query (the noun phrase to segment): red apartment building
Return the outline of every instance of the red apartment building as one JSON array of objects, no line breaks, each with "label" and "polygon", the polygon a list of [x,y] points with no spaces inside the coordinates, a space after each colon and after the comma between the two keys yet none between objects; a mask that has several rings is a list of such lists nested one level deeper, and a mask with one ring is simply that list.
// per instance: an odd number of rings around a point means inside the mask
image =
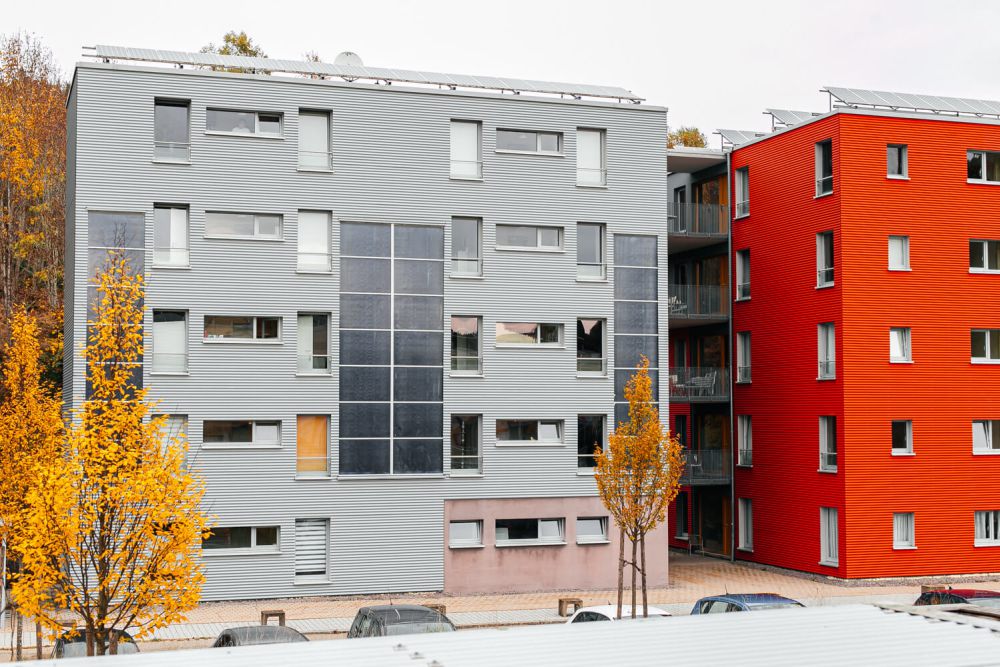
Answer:
[{"label": "red apartment building", "polygon": [[[828,88],[832,104],[827,114],[772,112],[779,129],[761,136],[740,133],[727,157],[733,204],[730,241],[732,373],[732,501],[717,521],[732,523],[733,558],[845,578],[1000,572],[1000,282],[1000,104]],[[680,501],[690,518],[691,499]],[[679,526],[680,507],[671,519]]]}]

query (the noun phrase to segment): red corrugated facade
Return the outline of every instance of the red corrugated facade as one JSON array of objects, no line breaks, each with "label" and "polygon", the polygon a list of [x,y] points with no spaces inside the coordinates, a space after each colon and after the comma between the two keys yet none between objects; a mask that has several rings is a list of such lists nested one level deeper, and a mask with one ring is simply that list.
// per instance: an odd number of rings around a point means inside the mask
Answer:
[{"label": "red corrugated facade", "polygon": [[[753,467],[735,467],[735,496],[753,501],[753,551],[737,551],[737,558],[846,578],[1000,572],[1000,547],[974,547],[974,511],[1000,509],[1000,456],[972,455],[972,420],[1000,418],[1000,366],[970,364],[970,329],[1000,327],[1000,276],[969,273],[969,239],[1000,239],[1000,186],[967,183],[966,149],[1000,150],[1000,125],[845,110],[733,151],[731,169],[749,167],[750,215],[732,223],[732,251],[751,248],[751,299],[733,304],[733,333],[752,331],[752,383],[734,385],[734,415],[750,414],[753,421]],[[820,565],[820,506],[839,509],[839,565]],[[818,380],[817,324],[836,323],[836,380]],[[819,472],[819,416],[836,416],[838,445],[837,473]],[[828,138],[833,144],[834,188],[832,195],[816,198],[815,143]],[[816,234],[833,231],[835,280],[833,287],[816,288]],[[912,364],[889,363],[889,327],[911,327]],[[894,512],[914,512],[916,549],[893,549]],[[888,235],[909,236],[911,272],[888,270]],[[886,172],[886,144],[908,145],[908,180],[888,179]],[[891,421],[912,420],[913,456],[892,455]]]}]

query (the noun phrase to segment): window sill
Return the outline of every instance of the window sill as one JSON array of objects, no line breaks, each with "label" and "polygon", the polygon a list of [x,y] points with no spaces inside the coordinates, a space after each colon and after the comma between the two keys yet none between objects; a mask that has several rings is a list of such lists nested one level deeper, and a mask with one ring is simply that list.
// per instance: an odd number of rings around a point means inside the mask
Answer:
[{"label": "window sill", "polygon": [[453,470],[449,473],[448,477],[452,479],[461,479],[465,478],[472,479],[481,479],[486,476],[481,472],[457,472]]},{"label": "window sill", "polygon": [[294,478],[295,481],[329,481],[333,480],[333,476],[329,474],[317,475],[307,475],[297,474]]},{"label": "window sill", "polygon": [[967,184],[983,185],[996,186],[1000,186],[1000,181],[988,181],[984,179],[967,179]]},{"label": "window sill", "polygon": [[207,550],[202,547],[200,555],[204,558],[216,558],[228,556],[279,556],[283,554],[280,550],[252,549],[243,548],[241,549],[211,549]]},{"label": "window sill", "polygon": [[887,180],[896,181],[908,181],[910,180],[909,176],[905,175],[887,175]]},{"label": "window sill", "polygon": [[296,377],[326,378],[332,377],[332,374],[328,372],[326,373],[304,373],[298,372],[293,375]]},{"label": "window sill", "polygon": [[495,245],[494,248],[496,251],[511,252],[545,253],[554,254],[565,254],[565,248],[549,248],[529,247],[509,246]]},{"label": "window sill", "polygon": [[893,550],[896,551],[910,551],[917,550],[917,546],[901,546],[893,545]]},{"label": "window sill", "polygon": [[743,302],[750,301],[752,297],[738,297],[733,300],[736,302]]},{"label": "window sill", "polygon": [[499,448],[504,447],[565,447],[567,443],[552,441],[497,441],[494,446]]},{"label": "window sill", "polygon": [[234,443],[230,444],[220,443],[213,443],[205,444],[203,443],[200,447],[201,450],[215,451],[234,450],[278,450],[282,449],[282,445],[278,444],[270,444]]},{"label": "window sill", "polygon": [[204,339],[200,342],[204,344],[217,345],[246,345],[279,346],[283,345],[282,341],[255,340],[251,339],[234,339],[230,340],[212,339]]},{"label": "window sill", "polygon": [[328,576],[321,576],[316,577],[296,577],[293,582],[293,585],[320,585],[329,584],[330,580]]},{"label": "window sill", "polygon": [[839,471],[838,470],[837,468],[829,468],[825,469],[821,468],[817,470],[818,473],[831,474],[835,474]]},{"label": "window sill", "polygon": [[482,549],[486,546],[482,544],[470,545],[457,545],[449,544],[449,549],[463,550],[474,549]]},{"label": "window sill", "polygon": [[241,241],[246,241],[280,243],[284,242],[284,238],[274,237],[242,236],[238,235],[209,235],[205,234],[202,238],[205,240]]},{"label": "window sill", "polygon": [[581,379],[607,379],[608,375],[607,373],[592,373],[576,372],[576,378]]},{"label": "window sill", "polygon": [[252,132],[247,132],[243,133],[237,132],[230,132],[214,130],[205,130],[203,135],[210,136],[217,136],[243,138],[285,141],[285,137],[281,135],[274,135]]},{"label": "window sill", "polygon": [[826,193],[818,194],[814,196],[814,199],[818,200],[823,198],[832,196],[835,193],[833,191]]},{"label": "window sill", "polygon": [[482,373],[460,373],[452,372],[447,376],[450,378],[485,378],[485,375]]},{"label": "window sill", "polygon": [[179,372],[155,371],[151,371],[150,374],[151,376],[164,377],[189,377],[190,375],[189,371]]},{"label": "window sill", "polygon": [[753,553],[753,550],[754,551],[752,547],[737,547],[737,551],[748,553]]},{"label": "window sill", "polygon": [[151,268],[156,269],[179,270],[191,270],[192,267],[189,264],[185,265],[156,264],[155,263],[151,265]]},{"label": "window sill", "polygon": [[555,542],[543,541],[524,541],[522,542],[496,542],[495,547],[500,548],[534,547],[543,546],[564,546],[568,543],[564,541]]},{"label": "window sill", "polygon": [[834,568],[839,568],[839,561],[824,561],[820,560],[818,564],[822,566]]},{"label": "window sill", "polygon": [[457,274],[453,273],[448,276],[450,279],[463,280],[483,280],[486,278],[480,274]]},{"label": "window sill", "polygon": [[894,451],[890,455],[897,457],[914,457],[915,453],[911,451],[902,451],[898,452]]},{"label": "window sill", "polygon": [[737,380],[736,379],[735,384],[744,385],[751,385],[753,381],[749,380]]},{"label": "window sill", "polygon": [[992,548],[1000,547],[1000,541],[992,542],[978,541],[974,541],[974,548],[987,548],[994,547]]},{"label": "window sill", "polygon": [[972,452],[974,456],[1000,456],[1000,450],[991,451],[975,450]]},{"label": "window sill", "polygon": [[817,290],[829,288],[831,288],[835,286],[835,282],[831,282],[831,283],[818,284],[816,287]]},{"label": "window sill", "polygon": [[970,274],[998,275],[1000,275],[1000,270],[995,270],[975,268],[970,268],[969,271]]},{"label": "window sill", "polygon": [[753,465],[751,464],[738,463],[737,462],[736,467],[747,469],[752,469]]},{"label": "window sill", "polygon": [[445,479],[444,473],[415,473],[413,474],[359,474],[355,475],[349,474],[337,474],[336,481],[346,481],[387,480],[418,480]]},{"label": "window sill", "polygon": [[333,271],[330,269],[305,269],[297,268],[295,272],[296,274],[305,275],[333,275]]},{"label": "window sill", "polygon": [[907,359],[890,359],[889,362],[891,364],[911,364],[915,363],[911,360]]},{"label": "window sill", "polygon": [[577,188],[589,189],[600,190],[606,190],[610,188],[605,184],[586,184],[576,183]]},{"label": "window sill", "polygon": [[304,173],[332,174],[336,172],[331,168],[307,167],[299,166],[296,169],[297,172]]},{"label": "window sill", "polygon": [[484,182],[484,178],[480,177],[469,177],[450,175],[449,180],[453,181],[476,182]]},{"label": "window sill", "polygon": [[579,283],[602,284],[608,284],[609,280],[605,277],[606,278],[585,278],[577,277],[575,281]]},{"label": "window sill", "polygon": [[596,473],[594,469],[578,469],[575,475],[582,477],[595,477]]},{"label": "window sill", "polygon": [[910,272],[913,270],[909,267],[890,267],[889,266],[888,271],[893,272]]},{"label": "window sill", "polygon": [[597,545],[606,545],[611,544],[610,540],[605,539],[601,540],[583,540],[577,539],[576,544],[580,546]]},{"label": "window sill", "polygon": [[972,358],[970,363],[974,365],[1000,365],[1000,359],[988,359]]},{"label": "window sill", "polygon": [[150,161],[154,164],[162,164],[183,165],[187,165],[189,166],[193,163],[189,160],[186,161],[182,160],[158,159],[154,159]]},{"label": "window sill", "polygon": [[689,540],[689,536],[687,533],[680,535],[675,535],[674,538],[678,540],[688,541]]},{"label": "window sill", "polygon": [[747,214],[735,215],[734,217],[734,221],[736,220],[740,220],[745,219],[750,217],[750,213],[745,213]]},{"label": "window sill", "polygon": [[495,149],[493,153],[500,154],[523,155],[546,157],[556,157],[561,158],[565,157],[564,153],[548,151],[533,151],[509,149]]},{"label": "window sill", "polygon": [[837,377],[833,376],[819,376],[821,377],[817,377],[817,381],[835,381]]}]

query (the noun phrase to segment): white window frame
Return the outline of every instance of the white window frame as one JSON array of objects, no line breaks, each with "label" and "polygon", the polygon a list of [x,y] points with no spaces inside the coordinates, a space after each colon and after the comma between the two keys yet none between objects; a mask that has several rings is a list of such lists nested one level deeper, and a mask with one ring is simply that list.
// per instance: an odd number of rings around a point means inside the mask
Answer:
[{"label": "white window frame", "polygon": [[[190,164],[191,109],[190,100],[184,100],[165,98],[155,98],[154,103],[154,113],[153,117],[154,129],[154,154],[153,161],[167,163]],[[156,110],[157,106],[170,107],[182,107],[186,109],[187,138],[186,142],[164,142],[156,141]],[[173,151],[183,152],[183,155],[171,155]]]},{"label": "white window frame", "polygon": [[751,332],[747,331],[737,332],[737,378],[736,382],[740,384],[751,383],[752,379],[751,367],[752,361],[752,343]]},{"label": "white window frame", "polygon": [[[996,268],[989,268],[989,260],[990,256],[989,249],[991,245],[1000,245],[1000,240],[982,239],[970,239],[970,264],[969,273],[1000,274],[1000,265]],[[972,244],[979,244],[980,252],[978,253],[982,260],[982,267],[974,267],[971,260],[972,252]]]},{"label": "white window frame", "polygon": [[[577,327],[579,328],[581,322],[587,320],[595,320],[600,322],[601,338],[601,356],[598,360],[591,357],[579,357],[579,347],[577,347],[577,362],[576,371],[578,376],[599,377],[607,376],[607,359],[608,337],[607,333],[608,329],[607,320],[604,318],[577,317]],[[586,369],[581,367],[581,365],[585,366],[594,361],[600,361],[600,370]]]},{"label": "white window frame", "polygon": [[[499,526],[495,528],[495,547],[502,547],[532,546],[547,545],[561,545],[565,544],[565,518],[546,518],[544,519],[537,519],[538,523],[537,533],[539,537],[532,539],[501,539]],[[543,529],[543,524],[548,524],[547,528],[551,529],[554,522],[558,532],[558,537],[542,537]],[[506,519],[498,519],[495,521],[501,521]]]},{"label": "white window frame", "polygon": [[752,499],[746,498],[738,498],[738,550],[753,552],[753,510]]},{"label": "white window frame", "polygon": [[917,548],[915,542],[915,514],[912,512],[897,512],[893,514],[893,550],[912,550]]},{"label": "white window frame", "polygon": [[[599,223],[577,222],[577,280],[584,281],[607,281],[607,275],[606,225]],[[599,271],[598,275],[591,275],[581,271],[582,267],[590,267],[599,266],[591,262],[582,262],[580,258],[579,249],[580,229],[593,227],[598,229],[599,237],[599,250],[600,258]]]},{"label": "white window frame", "polygon": [[[815,175],[816,189],[815,198],[825,197],[833,194],[835,189],[832,149],[832,139],[826,139],[815,143]],[[829,148],[830,154],[831,170],[828,175],[823,173],[823,154],[825,146]],[[830,190],[826,190],[827,182]]]},{"label": "white window frame", "polygon": [[[482,141],[482,121],[458,119],[451,119],[449,128],[449,177],[453,180],[466,180],[479,181],[483,180]],[[465,155],[461,143],[462,135],[471,129],[475,131],[475,155]],[[466,159],[474,156],[473,160]]]},{"label": "white window frame", "polygon": [[[332,457],[330,451],[331,437],[331,416],[326,414],[309,413],[296,415],[296,479],[330,479],[330,465]],[[300,427],[302,418],[314,418],[322,418],[325,422],[324,436],[325,452],[324,456],[318,457],[301,456],[299,448],[301,432]],[[300,469],[299,462],[320,460],[324,463],[321,470]]]},{"label": "white window frame", "polygon": [[[607,134],[605,129],[577,127],[577,147],[576,164],[577,178],[576,183],[578,187],[595,187],[602,188],[607,186]],[[589,136],[588,132],[598,134],[599,167],[581,166],[580,141],[580,136]],[[592,176],[594,171],[598,172],[596,180]]]},{"label": "white window frame", "polygon": [[[203,331],[202,342],[212,344],[254,344],[258,345],[273,344],[281,344],[283,337],[283,318],[279,316],[222,315],[223,314],[206,314],[203,319]],[[248,338],[243,338],[219,336],[208,337],[206,332],[208,319],[214,317],[248,317],[252,319],[251,328],[251,332],[252,336]],[[277,320],[278,326],[278,333],[276,338],[257,338],[258,325],[258,321],[263,319],[272,320]]]},{"label": "white window frame", "polygon": [[735,260],[736,268],[736,301],[745,301],[751,299],[751,252],[749,248],[745,248],[737,251]]},{"label": "white window frame", "polygon": [[985,356],[981,357],[971,356],[971,363],[976,364],[1000,364],[1000,329],[972,329],[970,332],[970,338],[974,338],[978,335],[982,335],[984,339],[984,344]]},{"label": "white window frame", "polygon": [[[451,268],[450,277],[482,277],[483,273],[483,223],[482,218],[463,216],[452,216],[450,229],[451,249]],[[471,221],[475,223],[477,231],[476,258],[466,258],[456,257],[456,249],[454,243],[456,221]],[[477,265],[474,271],[464,271],[457,267],[473,262]]]},{"label": "white window frame", "polygon": [[[449,331],[449,347],[451,344],[450,336],[454,328],[453,319],[458,318],[469,319],[474,318],[477,323],[477,353],[476,357],[462,356],[456,356],[453,349],[450,350],[450,375],[455,376],[471,376],[475,377],[483,375],[483,318],[480,316],[456,314],[451,314],[449,322],[450,326]],[[456,360],[474,358],[477,362],[477,366],[475,370],[460,369],[456,369]]]},{"label": "white window frame", "polygon": [[833,567],[839,567],[839,513],[837,508],[820,507],[820,543],[821,557],[818,564]]},{"label": "white window frame", "polygon": [[752,416],[744,414],[737,416],[738,432],[738,454],[737,465],[743,467],[752,467],[753,463],[752,420]]},{"label": "white window frame", "polygon": [[[272,526],[220,526],[216,528],[250,528],[251,547],[226,547],[204,548],[203,543],[200,549],[200,556],[205,557],[238,555],[261,554],[280,554],[281,534],[281,528],[279,524]],[[275,545],[257,545],[257,533],[258,529],[276,529],[276,535]]]},{"label": "white window frame", "polygon": [[[565,348],[565,331],[562,323],[552,322],[515,322],[511,321],[503,322],[495,322],[495,346],[498,348]],[[499,342],[500,333],[498,328],[502,325],[530,324],[535,325],[535,329],[534,342],[526,342],[522,343],[514,342]],[[559,339],[557,342],[541,342],[541,334],[543,326],[550,327],[558,327]]]},{"label": "white window frame", "polygon": [[974,547],[996,547],[1000,546],[1000,510],[976,510],[974,513]]},{"label": "white window frame", "polygon": [[[303,273],[322,273],[327,274],[331,272],[331,261],[332,215],[330,211],[305,210],[299,210],[298,214],[296,234],[297,248],[297,271]],[[315,239],[310,239],[303,233],[306,228],[305,224],[318,227],[322,225],[325,232],[325,238],[320,242],[314,243],[316,247],[325,247],[325,251],[317,252],[312,243]],[[313,258],[322,260],[314,262]]]},{"label": "white window frame", "polygon": [[[190,214],[189,207],[185,205],[154,204],[154,242],[153,267],[160,268],[190,268]],[[162,223],[157,214],[158,211],[169,211],[166,221],[167,225],[168,247],[156,246],[156,240],[159,235],[158,230]],[[175,245],[175,241],[180,242],[175,236],[183,228],[183,245]],[[178,212],[183,214],[182,224],[180,222]]]},{"label": "white window frame", "polygon": [[[300,108],[298,111],[297,166],[298,171],[332,172],[332,115],[329,110]],[[303,117],[318,117],[325,120],[327,146],[325,151],[303,150],[302,137]],[[322,165],[317,163],[321,161],[316,159],[317,165],[302,161],[304,156],[323,156]]]},{"label": "white window frame", "polygon": [[1000,419],[972,420],[973,440],[973,454],[986,455],[1000,455]]},{"label": "white window frame", "polygon": [[967,161],[970,156],[975,155],[980,164],[980,168],[981,178],[968,178],[968,171],[967,174],[967,182],[975,184],[995,184],[1000,183],[998,180],[991,180],[988,178],[987,161],[987,155],[993,155],[1000,160],[1000,152],[969,149],[967,152]]},{"label": "white window frame", "polygon": [[[284,114],[280,112],[264,111],[255,111],[243,109],[237,109],[213,107],[207,107],[205,119],[205,135],[216,135],[259,138],[284,139]],[[209,118],[211,112],[252,114],[254,119],[254,128],[247,132],[240,132],[228,130],[209,129]],[[260,115],[277,117],[279,127],[276,133],[261,131]]]},{"label": "white window frame", "polygon": [[[523,225],[497,224],[495,229],[496,239],[495,249],[506,251],[535,252],[564,252],[564,231],[563,227],[532,225]],[[518,227],[533,229],[535,232],[535,244],[522,246],[516,245],[505,245],[500,243],[499,238],[500,230],[504,228],[513,228]],[[556,230],[558,237],[558,242],[556,246],[548,245],[542,245],[541,232],[543,230]]]},{"label": "white window frame", "polygon": [[581,413],[577,415],[577,467],[578,473],[588,474],[592,474],[595,469],[594,467],[582,465],[583,459],[593,457],[593,454],[580,454],[579,429],[579,421],[580,417],[600,417],[601,421],[601,446],[602,452],[607,445],[607,415],[594,413]]},{"label": "white window frame", "polygon": [[[911,271],[910,260],[909,236],[905,235],[888,235],[888,271]],[[894,264],[893,247],[894,240],[899,245],[901,262]]]},{"label": "white window frame", "polygon": [[[296,323],[296,375],[329,376],[332,371],[331,355],[332,341],[331,337],[332,325],[332,317],[330,313],[312,312],[298,312]],[[324,356],[315,354],[312,337],[313,319],[317,316],[326,316],[326,336],[327,352]],[[317,358],[325,359],[325,368],[315,368],[314,362]],[[305,318],[309,318],[308,332],[304,331]],[[309,357],[306,365],[304,357]]]},{"label": "white window frame", "polygon": [[[209,419],[202,422],[202,449],[230,449],[253,448],[280,448],[282,444],[282,424],[280,420],[264,419],[259,420],[239,419]],[[204,441],[205,424],[212,422],[247,422],[251,424],[251,441],[209,442]],[[270,428],[275,427],[276,435],[275,439],[265,438],[262,434],[264,427]]]},{"label": "white window frame", "polygon": [[[284,216],[279,213],[269,213],[238,211],[220,211],[214,210],[205,212],[205,226],[204,239],[229,239],[275,241],[283,240],[284,224]],[[209,229],[211,217],[215,215],[237,215],[252,216],[254,230],[253,234],[229,234],[210,232]],[[277,233],[272,235],[261,232],[261,221],[265,218],[277,218]]]},{"label": "white window frame", "polygon": [[457,458],[477,458],[477,463],[475,468],[457,468],[453,465],[450,465],[450,475],[455,477],[466,476],[481,476],[483,472],[483,414],[476,414],[454,413],[449,416],[449,427],[453,418],[472,418],[476,419],[476,427],[477,431],[476,436],[477,454],[473,457],[468,455],[457,457],[451,450],[451,437],[448,438],[449,456],[449,462],[453,461]]},{"label": "white window frame", "polygon": [[[887,170],[887,178],[895,180],[909,180],[908,169],[908,145],[904,144],[887,144],[886,148]],[[889,162],[889,154],[890,150],[896,150],[901,173],[896,174],[890,173]]]},{"label": "white window frame", "polygon": [[[834,236],[833,231],[828,231],[817,233],[816,238],[816,252],[817,288],[825,288],[835,285],[835,255]],[[826,251],[828,244],[830,248],[831,262],[828,267],[826,263]]]},{"label": "white window frame", "polygon": [[[188,375],[189,349],[189,338],[190,334],[189,327],[190,316],[188,311],[175,309],[158,309],[153,309],[153,324],[151,330],[151,343],[152,353],[151,374],[162,375]],[[158,367],[157,360],[158,355],[163,354],[157,350],[158,343],[157,324],[155,320],[156,313],[167,312],[183,314],[183,352],[179,353],[184,357],[180,368],[171,369],[162,365]],[[179,354],[169,352],[165,354]]]},{"label": "white window frame", "polygon": [[[483,548],[483,520],[453,520],[449,522],[449,548],[456,549]],[[474,538],[456,538],[454,535],[455,526],[460,525],[474,527],[476,535]]]},{"label": "white window frame", "polygon": [[735,170],[736,176],[735,182],[736,188],[736,207],[735,218],[738,219],[746,217],[750,215],[749,188],[749,166],[744,166]]},{"label": "white window frame", "polygon": [[[496,420],[497,432],[495,443],[497,447],[516,446],[562,446],[565,442],[565,424],[564,420],[556,419],[532,419],[502,418]],[[536,422],[536,431],[539,435],[539,439],[535,440],[513,440],[501,439],[499,436],[499,424],[502,422]],[[553,439],[541,439],[543,424],[550,427],[554,425],[557,431],[557,438]]]},{"label": "white window frame", "polygon": [[[609,544],[608,533],[608,517],[577,517],[576,522],[576,543],[581,545],[596,544]],[[600,533],[581,534],[581,522],[596,522],[600,530]]]},{"label": "white window frame", "polygon": [[818,374],[817,379],[822,380],[831,380],[836,379],[836,332],[835,323],[831,322],[817,324],[818,344]]},{"label": "white window frame", "polygon": [[[892,455],[897,456],[907,456],[913,454],[913,441],[912,420],[892,420],[890,434],[890,447]],[[906,431],[906,447],[903,449],[899,449],[892,446],[892,429],[894,429],[896,424],[904,424]]]},{"label": "white window frame", "polygon": [[[495,152],[500,153],[559,156],[563,155],[564,142],[563,133],[553,131],[531,130],[519,130],[508,128],[497,128],[495,132]],[[516,133],[531,134],[535,135],[535,145],[535,150],[504,148],[500,148],[500,137],[502,133]],[[556,137],[557,150],[553,151],[540,149],[542,136]]]},{"label": "white window frame", "polygon": [[826,473],[836,473],[838,470],[838,456],[836,416],[819,416],[819,471]]},{"label": "white window frame", "polygon": [[[890,327],[890,350],[889,359],[890,363],[912,363],[912,339],[910,327]],[[899,354],[893,356],[893,345],[898,342],[899,348]]]}]

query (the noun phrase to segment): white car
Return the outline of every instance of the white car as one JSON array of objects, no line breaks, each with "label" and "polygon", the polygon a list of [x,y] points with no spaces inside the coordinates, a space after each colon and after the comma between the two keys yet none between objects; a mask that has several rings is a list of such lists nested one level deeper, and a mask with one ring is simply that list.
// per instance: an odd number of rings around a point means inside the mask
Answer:
[{"label": "white car", "polygon": [[[576,623],[596,621],[617,621],[617,605],[602,605],[582,608],[576,611],[566,623]],[[651,606],[647,608],[649,618],[662,618],[671,616],[671,614],[656,607]],[[632,605],[622,605],[622,620],[632,620]],[[636,605],[636,619],[643,618],[641,605]]]}]

